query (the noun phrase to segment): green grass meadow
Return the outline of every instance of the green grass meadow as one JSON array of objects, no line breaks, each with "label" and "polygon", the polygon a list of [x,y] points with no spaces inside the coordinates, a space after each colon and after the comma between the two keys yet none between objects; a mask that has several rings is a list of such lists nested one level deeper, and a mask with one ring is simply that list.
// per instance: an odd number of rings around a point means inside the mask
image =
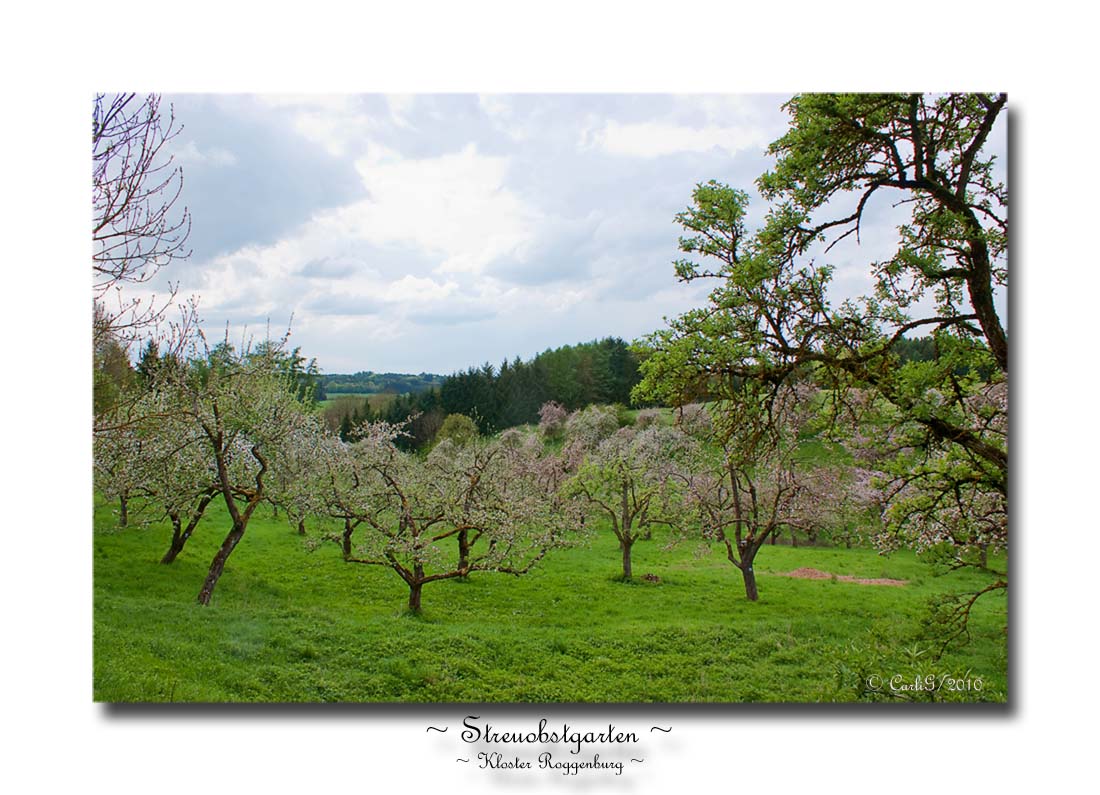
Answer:
[{"label": "green grass meadow", "polygon": [[[619,582],[620,554],[611,532],[597,532],[587,545],[549,554],[540,567],[524,578],[489,572],[425,585],[422,616],[406,614],[406,585],[390,569],[345,563],[334,544],[310,552],[293,527],[261,508],[227,565],[209,608],[195,602],[208,565],[229,526],[223,507],[213,507],[176,563],[159,564],[171,534],[165,522],[119,529],[111,506],[96,501],[94,540],[94,699],[107,702],[800,702],[932,700],[1005,701],[1007,696],[1006,602],[1002,594],[982,598],[971,621],[971,640],[935,659],[936,645],[920,636],[930,597],[983,585],[981,574],[934,576],[930,568],[909,552],[883,557],[868,549],[765,547],[757,559],[760,602],[746,601],[739,573],[716,548],[705,554],[690,545],[668,549],[660,538],[635,544],[634,575],[655,574],[660,582]],[[839,574],[910,580],[907,586],[892,587],[778,576],[804,566]],[[935,690],[892,692],[887,682],[912,683],[928,676],[942,682]],[[877,692],[865,686],[870,676],[884,683]]]}]

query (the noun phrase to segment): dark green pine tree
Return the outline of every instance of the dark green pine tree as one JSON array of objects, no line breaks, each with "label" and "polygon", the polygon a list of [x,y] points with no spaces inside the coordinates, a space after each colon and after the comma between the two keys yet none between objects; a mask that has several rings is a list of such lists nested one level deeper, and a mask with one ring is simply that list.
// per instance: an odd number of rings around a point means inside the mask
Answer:
[{"label": "dark green pine tree", "polygon": [[153,381],[162,363],[156,339],[150,339],[142,349],[135,371],[139,381],[143,388],[148,389],[152,386]]}]

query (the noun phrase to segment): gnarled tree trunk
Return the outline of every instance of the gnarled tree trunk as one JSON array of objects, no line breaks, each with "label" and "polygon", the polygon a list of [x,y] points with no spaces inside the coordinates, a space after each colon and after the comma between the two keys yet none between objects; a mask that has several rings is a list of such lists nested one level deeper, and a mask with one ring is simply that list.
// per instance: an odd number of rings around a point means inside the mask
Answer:
[{"label": "gnarled tree trunk", "polygon": [[161,560],[161,564],[170,564],[177,558],[194,531],[206,508],[214,498],[214,492],[204,495],[190,516],[187,526],[183,527],[178,513],[169,513],[173,528],[173,537],[169,548]]},{"label": "gnarled tree trunk", "polygon": [[[459,552],[459,557],[457,565],[457,570],[461,572],[467,572],[469,569],[469,557],[470,547],[468,530],[464,529],[457,534],[457,540]],[[463,577],[468,576],[463,573]]]},{"label": "gnarled tree trunk", "polygon": [[240,523],[235,523],[232,529],[226,538],[213,559],[207,576],[199,593],[198,602],[204,606],[209,605],[214,589],[222,573],[226,561],[244,534],[245,526]]},{"label": "gnarled tree trunk", "polygon": [[351,557],[352,551],[352,535],[354,526],[349,519],[344,518],[344,530],[342,536],[342,550],[345,560]]},{"label": "gnarled tree trunk", "polygon": [[160,561],[163,564],[171,564],[182,550],[186,540],[183,534],[180,518],[178,514],[169,513],[173,529],[172,539],[169,548]]},{"label": "gnarled tree trunk", "polygon": [[422,564],[418,563],[413,566],[413,570],[410,576],[406,576],[405,578],[410,590],[408,605],[409,612],[416,614],[421,614],[421,595],[424,582],[424,568]]}]

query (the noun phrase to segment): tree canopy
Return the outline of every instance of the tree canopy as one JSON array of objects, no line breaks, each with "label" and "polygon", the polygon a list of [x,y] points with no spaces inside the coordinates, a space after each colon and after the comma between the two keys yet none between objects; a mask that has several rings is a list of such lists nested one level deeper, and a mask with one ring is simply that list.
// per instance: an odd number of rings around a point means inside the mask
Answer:
[{"label": "tree canopy", "polygon": [[503,361],[498,368],[489,363],[454,373],[444,378],[439,388],[398,396],[381,408],[372,410],[365,402],[348,422],[343,435],[349,439],[356,421],[380,420],[393,424],[407,423],[406,433],[394,441],[402,449],[420,449],[432,442],[448,415],[461,414],[473,420],[482,435],[492,434],[519,425],[540,423],[542,408],[551,400],[567,411],[600,404],[628,404],[631,400],[631,391],[640,379],[637,356],[621,338],[607,338],[548,350],[525,362],[519,358]]},{"label": "tree canopy", "polygon": [[[640,344],[643,379],[634,396],[682,404],[704,395],[715,399],[733,417],[749,382],[777,392],[784,385],[808,380],[826,391],[836,429],[877,437],[876,450],[890,453],[878,463],[889,492],[909,507],[888,512],[892,537],[950,547],[954,565],[975,563],[974,549],[1006,544],[1008,332],[997,308],[997,293],[1007,288],[1007,193],[998,175],[989,137],[1007,102],[1004,94],[832,94],[795,96],[785,106],[791,118],[789,131],[769,147],[777,164],[756,183],[769,206],[764,224],[752,231],[745,226],[748,193],[714,181],[696,187],[691,205],[676,218],[685,231],[679,246],[687,256],[674,264],[681,281],[715,280],[707,305],[680,315]],[[839,244],[858,246],[869,211],[880,200],[905,208],[893,253],[866,264],[873,286],[867,294],[838,303],[830,296],[834,270],[828,259]],[[979,533],[970,519],[949,530],[942,525],[948,516],[969,516],[966,506],[980,504],[987,519]],[[906,339],[917,332],[931,339],[918,359]]]}]

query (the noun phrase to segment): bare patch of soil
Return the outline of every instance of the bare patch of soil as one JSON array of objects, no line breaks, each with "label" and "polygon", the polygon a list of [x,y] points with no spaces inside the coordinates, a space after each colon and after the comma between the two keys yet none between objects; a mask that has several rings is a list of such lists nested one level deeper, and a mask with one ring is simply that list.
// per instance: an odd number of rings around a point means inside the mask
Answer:
[{"label": "bare patch of soil", "polygon": [[779,573],[779,576],[784,576],[805,579],[835,579],[839,581],[852,582],[860,584],[871,585],[902,586],[908,584],[908,580],[901,580],[886,578],[859,578],[848,575],[838,575],[808,567],[803,567],[784,573]]}]

